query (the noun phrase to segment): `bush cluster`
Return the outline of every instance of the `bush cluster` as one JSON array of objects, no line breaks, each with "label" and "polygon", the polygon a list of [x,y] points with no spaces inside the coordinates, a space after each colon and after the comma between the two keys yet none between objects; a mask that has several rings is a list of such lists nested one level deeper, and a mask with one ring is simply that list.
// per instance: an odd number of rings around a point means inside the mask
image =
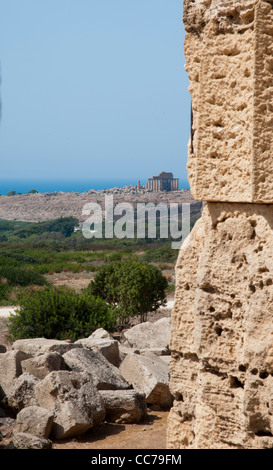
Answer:
[{"label": "bush cluster", "polygon": [[2,266],[0,269],[0,280],[6,280],[10,286],[22,286],[35,285],[42,286],[47,284],[45,277],[38,273],[33,271],[20,268],[16,267],[6,266]]},{"label": "bush cluster", "polygon": [[73,341],[88,336],[99,327],[103,328],[109,331],[113,331],[116,323],[116,317],[112,308],[107,305],[105,301],[87,294],[86,292],[78,293],[71,289],[66,288],[62,286],[58,288],[48,287],[42,290],[38,290],[31,294],[24,295],[20,300],[20,306],[15,313],[9,318],[8,323],[11,339],[43,337],[50,339],[69,339]]}]

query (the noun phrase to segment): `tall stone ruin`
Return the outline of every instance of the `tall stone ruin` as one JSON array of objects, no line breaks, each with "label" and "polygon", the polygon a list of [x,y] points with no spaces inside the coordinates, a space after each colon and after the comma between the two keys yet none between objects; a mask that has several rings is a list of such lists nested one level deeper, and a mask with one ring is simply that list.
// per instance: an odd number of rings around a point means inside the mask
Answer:
[{"label": "tall stone ruin", "polygon": [[180,251],[176,267],[177,284],[172,317],[170,387],[175,400],[168,419],[167,447],[175,449],[189,448],[231,448],[260,449],[273,447],[273,0],[184,0],[185,47],[186,67],[190,81],[189,90],[192,96],[192,130],[188,150],[188,170],[191,189],[194,198],[205,202],[203,213]]}]

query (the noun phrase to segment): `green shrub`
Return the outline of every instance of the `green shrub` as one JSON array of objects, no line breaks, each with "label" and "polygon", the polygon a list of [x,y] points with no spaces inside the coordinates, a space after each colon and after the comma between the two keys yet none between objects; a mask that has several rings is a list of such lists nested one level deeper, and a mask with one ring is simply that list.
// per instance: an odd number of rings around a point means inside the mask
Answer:
[{"label": "green shrub", "polygon": [[86,264],[84,267],[84,269],[88,272],[96,272],[98,270],[97,266],[96,266],[92,264]]},{"label": "green shrub", "polygon": [[8,299],[8,296],[11,290],[11,287],[6,283],[0,283],[0,302],[5,301]]},{"label": "green shrub", "polygon": [[122,260],[122,254],[117,252],[113,252],[115,253],[110,254],[108,258],[109,260],[109,262],[120,261]]},{"label": "green shrub", "polygon": [[70,339],[74,341],[80,338],[89,336],[92,332],[101,327],[109,331],[113,331],[116,322],[116,318],[114,312],[102,299],[96,298],[85,293],[76,293],[74,290],[63,287],[57,288],[50,287],[24,296],[19,301],[19,307],[16,312],[10,316],[8,323],[11,339],[43,337],[50,339]]},{"label": "green shrub", "polygon": [[167,292],[170,293],[171,293],[175,292],[175,288],[176,288],[175,284],[171,283],[169,283],[167,288]]},{"label": "green shrub", "polygon": [[19,263],[14,259],[4,256],[3,257],[0,253],[0,269],[4,267],[15,267],[19,265]]},{"label": "green shrub", "polygon": [[166,305],[165,291],[168,285],[167,280],[156,267],[134,260],[132,261],[117,261],[105,266],[101,267],[87,288],[87,292],[104,300],[115,308],[119,317],[119,322],[124,326],[128,321],[130,317],[139,315],[141,321],[146,321],[148,312],[155,311],[161,306]]},{"label": "green shrub", "polygon": [[149,249],[140,257],[141,261],[148,262],[156,262],[173,263],[176,261],[178,254],[178,250],[173,249],[169,246],[165,246],[157,248]]},{"label": "green shrub", "polygon": [[0,266],[5,265],[3,264],[13,266],[20,264],[36,264],[40,261],[37,258],[19,253],[0,250]]},{"label": "green shrub", "polygon": [[6,279],[9,285],[13,286],[17,285],[24,286],[33,285],[37,285],[42,286],[47,284],[46,278],[40,274],[36,272],[15,267],[5,266],[0,267],[0,279]]}]

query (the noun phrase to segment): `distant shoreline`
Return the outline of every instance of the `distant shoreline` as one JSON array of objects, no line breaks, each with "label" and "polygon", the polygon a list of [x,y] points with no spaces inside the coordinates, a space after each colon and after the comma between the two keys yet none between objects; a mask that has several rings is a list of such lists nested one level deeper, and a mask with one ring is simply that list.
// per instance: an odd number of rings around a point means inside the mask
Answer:
[{"label": "distant shoreline", "polygon": [[[37,191],[41,194],[50,193],[83,193],[91,191],[95,191],[112,190],[120,187],[120,189],[133,186],[137,187],[137,180],[132,178],[120,179],[114,179],[96,180],[92,179],[80,180],[74,179],[76,180],[50,180],[34,179],[22,180],[9,178],[11,179],[0,179],[0,194],[5,196],[9,191],[14,191],[18,194],[26,194],[33,189]],[[180,179],[179,189],[189,189],[189,185],[186,179]],[[140,185],[145,186],[147,179],[140,179]]]}]

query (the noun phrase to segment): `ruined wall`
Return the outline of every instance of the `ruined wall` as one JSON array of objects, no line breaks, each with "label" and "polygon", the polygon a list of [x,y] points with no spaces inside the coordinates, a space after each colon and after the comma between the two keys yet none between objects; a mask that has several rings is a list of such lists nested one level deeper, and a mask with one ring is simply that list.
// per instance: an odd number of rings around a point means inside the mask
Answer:
[{"label": "ruined wall", "polygon": [[176,267],[176,285],[175,302],[172,314],[170,388],[175,400],[169,416],[167,448],[273,448],[273,442],[273,185],[273,1],[258,0],[248,1],[184,0],[184,20],[186,31],[185,52],[192,96],[193,120],[193,141],[189,143],[188,167],[191,190],[195,198],[206,202],[202,215],[181,249]]}]

